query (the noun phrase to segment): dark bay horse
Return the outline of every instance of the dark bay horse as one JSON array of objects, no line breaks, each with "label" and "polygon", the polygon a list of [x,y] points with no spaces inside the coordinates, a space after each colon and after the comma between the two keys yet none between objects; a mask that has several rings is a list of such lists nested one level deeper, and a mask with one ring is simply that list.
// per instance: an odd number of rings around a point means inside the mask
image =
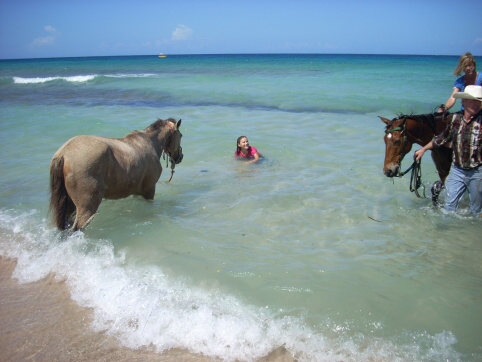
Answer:
[{"label": "dark bay horse", "polygon": [[[391,121],[383,117],[378,116],[386,125],[384,140],[386,145],[385,156],[383,171],[387,177],[402,177],[401,163],[405,155],[409,153],[414,143],[423,146],[430,142],[436,134],[441,133],[446,127],[449,120],[452,114],[439,114],[409,115],[401,115]],[[436,182],[432,188],[432,199],[435,204],[439,194],[449,173],[452,161],[452,149],[448,147],[439,147],[432,149],[431,155],[440,179],[441,180]]]},{"label": "dark bay horse", "polygon": [[162,174],[161,156],[167,155],[173,173],[175,164],[179,164],[183,158],[181,143],[182,135],[179,130],[181,119],[177,122],[171,118],[167,120],[159,119],[142,131],[134,131],[123,138],[118,139],[93,136],[76,136],[67,141],[54,155],[50,165],[50,209],[53,213],[54,222],[59,229],[63,230],[70,226],[71,231],[82,230],[92,220],[103,198],[112,199],[124,198],[133,195],[139,195],[151,201],[154,197],[156,184]]}]

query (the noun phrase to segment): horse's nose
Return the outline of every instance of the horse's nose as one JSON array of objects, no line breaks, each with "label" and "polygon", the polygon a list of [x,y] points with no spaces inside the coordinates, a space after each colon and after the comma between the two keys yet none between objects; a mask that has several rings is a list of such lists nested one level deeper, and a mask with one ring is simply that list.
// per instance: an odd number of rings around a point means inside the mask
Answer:
[{"label": "horse's nose", "polygon": [[183,158],[183,154],[181,153],[176,161],[176,165],[177,164],[181,163]]},{"label": "horse's nose", "polygon": [[391,162],[392,163],[388,163],[384,168],[384,172],[387,177],[396,177],[399,173],[399,166],[397,163]]},{"label": "horse's nose", "polygon": [[394,167],[396,168],[387,168],[384,173],[388,177],[395,177],[398,173],[398,167]]}]

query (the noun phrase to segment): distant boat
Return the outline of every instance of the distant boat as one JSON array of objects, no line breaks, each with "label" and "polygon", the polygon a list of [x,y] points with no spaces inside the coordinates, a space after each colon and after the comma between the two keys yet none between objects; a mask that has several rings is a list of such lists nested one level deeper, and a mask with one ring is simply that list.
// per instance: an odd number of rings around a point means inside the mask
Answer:
[{"label": "distant boat", "polygon": [[168,56],[162,53],[160,53],[159,56],[159,58],[165,58]]}]

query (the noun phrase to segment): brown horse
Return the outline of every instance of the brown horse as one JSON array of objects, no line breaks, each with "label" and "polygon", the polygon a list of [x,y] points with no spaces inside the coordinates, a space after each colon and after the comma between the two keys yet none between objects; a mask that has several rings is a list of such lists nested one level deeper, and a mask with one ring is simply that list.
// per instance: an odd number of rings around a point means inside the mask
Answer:
[{"label": "brown horse", "polygon": [[[432,140],[435,135],[441,133],[446,127],[451,115],[447,114],[427,114],[423,115],[401,115],[397,118],[391,120],[378,116],[386,125],[384,140],[386,145],[385,156],[383,171],[387,177],[399,177],[403,176],[401,169],[401,163],[405,155],[409,153],[414,143],[424,146]],[[440,179],[432,187],[432,199],[435,204],[439,194],[449,173],[452,161],[452,149],[447,147],[433,148],[431,154]]]},{"label": "brown horse", "polygon": [[[181,143],[182,135],[179,130],[181,119],[177,122],[173,119],[163,120],[159,119],[142,131],[133,131],[125,137],[120,139],[91,136],[76,136],[67,141],[54,155],[50,165],[50,208],[53,213],[54,222],[59,229],[63,230],[70,226],[71,231],[82,230],[92,220],[103,198],[112,199],[124,198],[133,195],[139,195],[150,201],[154,198],[156,184],[160,177],[162,170],[160,159],[164,152],[167,156],[173,173],[175,165],[181,162],[183,158]],[[72,222],[74,214],[76,219]]]}]

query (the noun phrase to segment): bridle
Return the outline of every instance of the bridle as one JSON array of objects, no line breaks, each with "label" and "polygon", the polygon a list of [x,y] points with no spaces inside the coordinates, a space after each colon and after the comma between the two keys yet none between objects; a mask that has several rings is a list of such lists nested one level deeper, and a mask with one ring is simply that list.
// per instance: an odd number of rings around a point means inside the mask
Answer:
[{"label": "bridle", "polygon": [[[422,198],[417,189],[422,185],[421,176],[422,178],[421,164],[421,160],[417,161],[414,160],[411,166],[406,170],[402,172],[399,171],[397,176],[400,178],[406,174],[411,171],[410,186],[410,191],[415,193],[417,197]],[[398,163],[399,169],[401,171],[401,163],[406,154],[404,150],[407,143],[406,129],[407,117],[404,117],[403,122],[400,126],[385,131],[385,134],[388,135],[394,132],[399,132],[402,136],[402,145]],[[425,198],[425,188],[424,186],[423,194],[423,198]]]},{"label": "bridle", "polygon": [[[406,130],[406,125],[407,119],[406,116],[403,120],[403,123],[399,126],[392,129],[387,129],[385,132],[386,135],[389,135],[394,132],[400,132],[401,136],[403,136],[402,139],[402,144],[401,151],[399,157],[399,159],[397,163],[399,167],[400,170],[401,168],[401,163],[406,154],[404,151],[407,142],[407,138],[405,130]],[[398,174],[398,177],[401,177],[406,174],[409,170],[406,171]]]},{"label": "bridle", "polygon": [[[167,152],[165,151],[170,147],[175,130],[173,127],[170,127],[170,135],[169,140],[167,144],[164,148],[162,152],[162,156],[165,161],[166,159],[166,169],[169,165],[169,161],[171,164],[171,174],[169,179],[167,182],[171,182],[174,173],[175,165],[176,165],[175,160],[172,159],[171,155]],[[182,156],[182,148],[179,144],[180,153]],[[165,156],[167,155],[168,157]]]}]

